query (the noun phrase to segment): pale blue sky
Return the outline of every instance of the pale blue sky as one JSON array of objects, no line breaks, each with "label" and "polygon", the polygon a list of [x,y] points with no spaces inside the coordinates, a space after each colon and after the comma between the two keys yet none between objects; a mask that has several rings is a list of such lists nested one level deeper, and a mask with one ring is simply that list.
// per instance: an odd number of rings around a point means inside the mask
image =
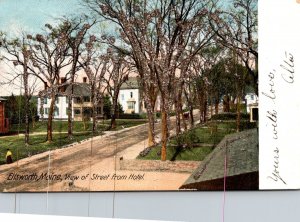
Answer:
[{"label": "pale blue sky", "polygon": [[45,23],[54,23],[56,18],[64,16],[69,16],[81,14],[84,9],[80,4],[81,0],[0,0],[0,30],[8,33],[9,34],[15,34],[19,30],[33,32],[39,32],[43,28]]}]

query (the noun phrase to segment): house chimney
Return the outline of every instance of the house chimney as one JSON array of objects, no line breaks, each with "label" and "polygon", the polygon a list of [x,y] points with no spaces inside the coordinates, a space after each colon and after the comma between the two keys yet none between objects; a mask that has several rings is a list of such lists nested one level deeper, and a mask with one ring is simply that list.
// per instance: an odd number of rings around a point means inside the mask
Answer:
[{"label": "house chimney", "polygon": [[66,82],[66,78],[65,77],[61,77],[61,84],[65,83]]},{"label": "house chimney", "polygon": [[[63,85],[62,87],[61,85],[60,92],[62,92],[62,93],[66,91],[66,85]],[[61,80],[61,84],[64,84],[66,82],[66,78],[65,77],[61,77],[60,80]]]}]

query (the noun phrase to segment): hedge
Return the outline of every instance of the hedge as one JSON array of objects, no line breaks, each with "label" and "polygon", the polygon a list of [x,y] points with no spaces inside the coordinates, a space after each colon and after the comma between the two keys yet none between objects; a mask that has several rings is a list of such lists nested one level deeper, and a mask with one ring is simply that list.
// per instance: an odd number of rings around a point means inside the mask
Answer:
[{"label": "hedge", "polygon": [[[229,113],[222,113],[215,115],[214,115],[210,118],[213,120],[236,120],[237,116],[237,113],[233,113],[227,112]],[[250,114],[241,113],[241,119],[246,120],[250,120]]]}]

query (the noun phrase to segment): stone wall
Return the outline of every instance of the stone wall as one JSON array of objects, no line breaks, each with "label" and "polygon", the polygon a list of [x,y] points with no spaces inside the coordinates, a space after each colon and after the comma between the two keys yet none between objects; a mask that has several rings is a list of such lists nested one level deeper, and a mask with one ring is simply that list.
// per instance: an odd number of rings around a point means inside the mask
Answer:
[{"label": "stone wall", "polygon": [[199,165],[202,161],[170,161],[150,160],[126,160],[122,159],[124,160],[120,160],[118,166],[119,170],[140,171],[166,171],[184,173],[190,173],[194,171]]}]

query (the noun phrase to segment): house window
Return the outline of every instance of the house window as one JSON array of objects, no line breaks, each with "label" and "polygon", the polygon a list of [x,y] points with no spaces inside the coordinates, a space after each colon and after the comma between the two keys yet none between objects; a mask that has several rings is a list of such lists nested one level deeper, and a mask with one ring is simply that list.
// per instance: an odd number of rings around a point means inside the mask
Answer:
[{"label": "house window", "polygon": [[87,83],[87,77],[83,77],[83,83]]},{"label": "house window", "polygon": [[254,95],[251,95],[251,100],[254,100]]},{"label": "house window", "polygon": [[133,92],[130,92],[130,98],[133,98]]},{"label": "house window", "polygon": [[44,113],[48,115],[49,108],[44,108]]},{"label": "house window", "polygon": [[59,108],[57,107],[55,107],[54,115],[57,116],[59,116]]},{"label": "house window", "polygon": [[59,102],[59,97],[57,97],[55,101],[57,105]]},{"label": "house window", "polygon": [[124,101],[124,94],[121,94],[121,100]]},{"label": "house window", "polygon": [[[64,86],[61,86],[60,90],[61,92],[65,92],[66,90],[66,85],[62,85]],[[61,84],[62,84],[66,83],[66,79],[67,78],[63,77],[61,79]]]},{"label": "house window", "polygon": [[81,103],[81,99],[82,98],[79,97],[75,98],[75,103]]},{"label": "house window", "polygon": [[70,103],[69,102],[69,98],[67,96],[66,98],[66,104]]},{"label": "house window", "polygon": [[44,98],[44,104],[47,104],[47,98]]},{"label": "house window", "polygon": [[79,109],[74,109],[74,114],[76,115],[80,115],[81,114],[81,110]]},{"label": "house window", "polygon": [[133,102],[128,102],[128,109],[134,109],[135,107],[135,103]]},{"label": "house window", "polygon": [[90,97],[88,96],[84,96],[83,99],[84,102],[90,102]]}]

